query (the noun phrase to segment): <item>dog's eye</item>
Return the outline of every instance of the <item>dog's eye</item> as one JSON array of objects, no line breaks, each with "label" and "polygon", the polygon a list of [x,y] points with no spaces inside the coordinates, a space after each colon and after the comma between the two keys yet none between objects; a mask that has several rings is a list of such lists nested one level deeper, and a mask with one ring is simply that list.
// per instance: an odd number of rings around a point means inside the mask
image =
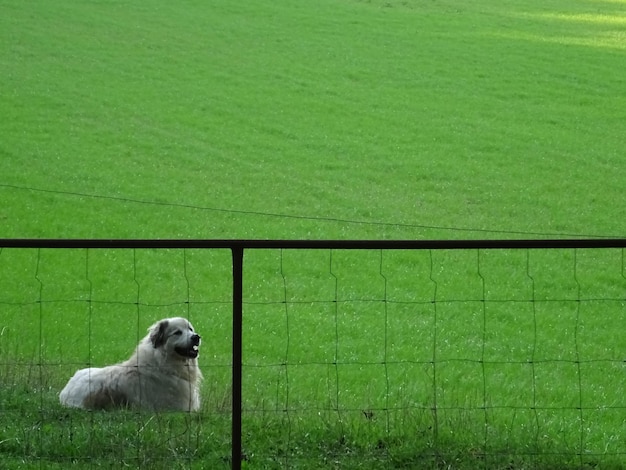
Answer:
[{"label": "dog's eye", "polygon": [[172,334],[175,335],[181,335],[182,333],[182,331],[181,330],[177,330]]}]

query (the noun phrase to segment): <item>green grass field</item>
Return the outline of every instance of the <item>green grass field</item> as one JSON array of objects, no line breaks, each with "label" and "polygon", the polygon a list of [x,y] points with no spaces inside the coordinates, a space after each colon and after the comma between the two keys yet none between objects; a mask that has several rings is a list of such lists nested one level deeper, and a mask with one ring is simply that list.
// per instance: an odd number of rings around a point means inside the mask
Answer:
[{"label": "green grass field", "polygon": [[[439,0],[199,1],[134,3],[124,0],[36,2],[0,1],[0,238],[197,238],[408,239],[625,237],[623,165],[626,128],[626,2],[618,0],[478,1]],[[621,250],[422,252],[271,251],[246,253],[244,359],[244,468],[626,468],[625,338],[626,261]],[[128,466],[148,468],[218,468],[230,466],[230,254],[226,251],[0,250],[0,468],[82,468]],[[73,412],[58,406],[57,393],[76,368],[124,360],[153,321],[173,314],[189,317],[203,336],[204,410],[196,415]]]}]

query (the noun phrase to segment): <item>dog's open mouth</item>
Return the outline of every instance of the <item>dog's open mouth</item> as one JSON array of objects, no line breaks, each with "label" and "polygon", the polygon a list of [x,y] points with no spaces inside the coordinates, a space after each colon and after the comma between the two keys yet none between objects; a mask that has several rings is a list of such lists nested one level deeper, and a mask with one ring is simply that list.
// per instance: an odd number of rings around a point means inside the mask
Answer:
[{"label": "dog's open mouth", "polygon": [[199,345],[194,344],[194,345],[189,346],[188,348],[176,347],[175,349],[176,353],[182,356],[190,358],[194,358],[198,357],[199,353]]}]

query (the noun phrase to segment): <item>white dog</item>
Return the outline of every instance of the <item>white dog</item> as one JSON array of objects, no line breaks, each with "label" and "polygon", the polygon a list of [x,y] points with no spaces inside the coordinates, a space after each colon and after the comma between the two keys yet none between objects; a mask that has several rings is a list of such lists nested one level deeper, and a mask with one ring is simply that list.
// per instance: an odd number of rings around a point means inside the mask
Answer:
[{"label": "white dog", "polygon": [[105,409],[129,407],[155,411],[165,410],[196,411],[200,406],[199,386],[202,376],[197,364],[198,350],[201,338],[186,319],[177,317],[161,320],[150,327],[148,335],[141,340],[131,358],[122,363],[102,368],[88,368],[77,371],[60,393],[60,401],[65,406],[89,409]]}]

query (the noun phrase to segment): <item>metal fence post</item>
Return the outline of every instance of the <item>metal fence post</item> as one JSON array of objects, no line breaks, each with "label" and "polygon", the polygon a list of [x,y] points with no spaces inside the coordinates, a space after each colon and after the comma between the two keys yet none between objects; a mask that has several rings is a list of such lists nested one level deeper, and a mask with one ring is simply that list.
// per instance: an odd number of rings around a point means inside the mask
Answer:
[{"label": "metal fence post", "polygon": [[240,246],[234,246],[232,249],[233,271],[233,309],[232,332],[232,430],[231,467],[235,470],[241,469],[242,451],[242,425],[241,421],[242,417],[242,335],[243,289],[243,259],[244,249]]}]

